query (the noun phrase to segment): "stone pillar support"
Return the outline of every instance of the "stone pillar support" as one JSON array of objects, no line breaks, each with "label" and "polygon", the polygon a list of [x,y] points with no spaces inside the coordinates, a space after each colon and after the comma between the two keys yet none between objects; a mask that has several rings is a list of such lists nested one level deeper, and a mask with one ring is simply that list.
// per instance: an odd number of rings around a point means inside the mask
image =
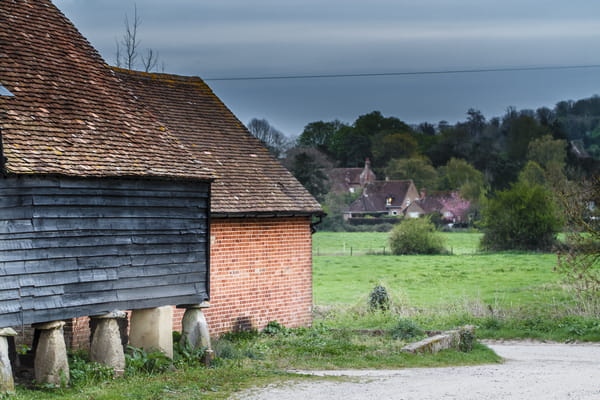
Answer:
[{"label": "stone pillar support", "polygon": [[160,351],[170,358],[173,358],[172,319],[173,312],[171,305],[157,308],[134,310],[131,312],[129,343],[132,347],[142,348],[147,351]]},{"label": "stone pillar support", "polygon": [[208,308],[210,303],[204,302],[200,304],[190,305],[182,305],[177,308],[186,308],[182,321],[182,328],[181,345],[188,343],[193,349],[204,348],[206,349],[204,360],[206,364],[210,364],[210,362],[213,358],[213,351],[211,347],[210,335],[207,321],[203,313],[203,309]]},{"label": "stone pillar support", "polygon": [[119,327],[117,320],[126,318],[127,314],[123,311],[114,311],[110,313],[98,316],[91,316],[97,323],[91,343],[90,350],[90,359],[101,364],[112,367],[115,372],[115,376],[119,376],[123,375],[125,368],[125,358]]},{"label": "stone pillar support", "polygon": [[0,398],[4,394],[14,392],[14,379],[9,356],[8,337],[14,336],[18,335],[12,328],[1,328],[0,331]]},{"label": "stone pillar support", "polygon": [[59,386],[68,384],[70,378],[66,347],[63,334],[64,320],[31,325],[36,329],[40,331],[39,341],[35,350],[34,370],[36,382],[43,384],[51,384]]}]

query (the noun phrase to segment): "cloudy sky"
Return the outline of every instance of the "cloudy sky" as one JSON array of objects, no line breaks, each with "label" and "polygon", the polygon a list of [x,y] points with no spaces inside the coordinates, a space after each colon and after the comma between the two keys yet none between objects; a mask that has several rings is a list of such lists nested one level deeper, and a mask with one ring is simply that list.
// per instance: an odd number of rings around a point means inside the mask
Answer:
[{"label": "cloudy sky", "polygon": [[468,108],[480,109],[487,117],[502,115],[508,106],[531,108],[554,105],[558,101],[600,94],[600,67],[568,69],[384,76],[265,80],[212,80],[218,78],[395,73],[509,68],[600,65],[600,2],[589,0],[251,0],[53,0],[110,64],[115,64],[115,41],[123,35],[125,14],[132,17],[135,2],[142,21],[139,31],[142,47],[157,50],[165,66],[165,72],[202,77],[244,123],[254,117],[265,118],[289,136],[299,135],[306,122],[337,119],[351,123],[359,115],[375,110],[398,117],[410,123],[464,120]]}]

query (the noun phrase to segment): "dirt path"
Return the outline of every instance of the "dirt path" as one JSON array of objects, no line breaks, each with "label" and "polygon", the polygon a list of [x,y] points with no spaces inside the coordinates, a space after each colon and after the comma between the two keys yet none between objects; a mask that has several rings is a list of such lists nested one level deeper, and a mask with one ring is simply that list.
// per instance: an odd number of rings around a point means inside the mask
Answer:
[{"label": "dirt path", "polygon": [[340,376],[349,378],[333,381],[295,382],[271,386],[260,390],[256,389],[239,394],[235,399],[252,400],[329,400],[333,399],[350,400],[406,400],[471,399],[475,400],[500,399],[600,399],[600,344],[548,344],[523,342],[487,343],[493,349],[506,360],[503,364],[482,366],[393,370],[304,371],[311,374],[322,376]]}]

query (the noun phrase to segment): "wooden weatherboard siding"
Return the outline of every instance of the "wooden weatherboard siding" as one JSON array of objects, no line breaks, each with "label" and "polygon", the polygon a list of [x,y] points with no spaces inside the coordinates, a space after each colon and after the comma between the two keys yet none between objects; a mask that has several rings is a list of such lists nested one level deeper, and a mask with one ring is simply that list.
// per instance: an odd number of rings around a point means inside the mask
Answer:
[{"label": "wooden weatherboard siding", "polygon": [[0,178],[0,327],[11,326],[100,314],[116,309],[134,309],[154,307],[170,304],[190,304],[208,300],[208,217],[210,184],[202,182],[103,178],[21,177]]}]

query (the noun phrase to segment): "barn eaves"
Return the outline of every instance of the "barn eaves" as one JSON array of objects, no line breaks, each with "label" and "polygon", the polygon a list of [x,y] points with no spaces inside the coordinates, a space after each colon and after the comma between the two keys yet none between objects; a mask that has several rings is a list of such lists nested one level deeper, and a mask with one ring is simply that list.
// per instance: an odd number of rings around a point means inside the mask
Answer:
[{"label": "barn eaves", "polygon": [[7,160],[5,156],[4,157],[3,143],[2,134],[2,130],[0,126],[0,174],[3,174],[4,172],[4,166]]}]

